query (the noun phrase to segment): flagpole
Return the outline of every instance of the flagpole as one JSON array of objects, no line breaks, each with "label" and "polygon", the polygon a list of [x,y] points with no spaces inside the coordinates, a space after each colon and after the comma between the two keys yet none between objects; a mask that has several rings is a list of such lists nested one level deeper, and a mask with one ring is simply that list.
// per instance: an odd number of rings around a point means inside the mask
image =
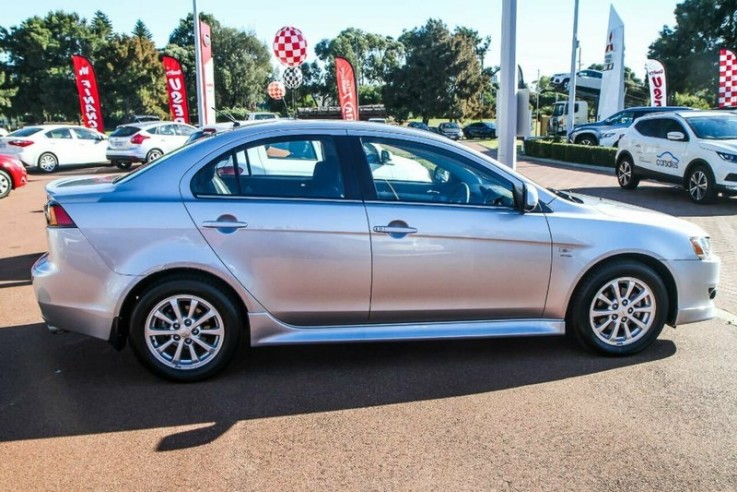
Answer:
[{"label": "flagpole", "polygon": [[578,43],[577,35],[578,23],[579,0],[575,0],[573,30],[571,56],[571,71],[569,81],[569,97],[568,112],[569,118],[567,131],[570,133],[574,127],[575,121],[576,73],[576,58]]},{"label": "flagpole", "polygon": [[196,95],[198,114],[198,123],[200,127],[204,126],[206,111],[204,98],[202,96],[203,89],[202,72],[201,34],[200,31],[199,14],[197,4],[197,0],[193,0],[194,39],[195,55],[195,63]]}]

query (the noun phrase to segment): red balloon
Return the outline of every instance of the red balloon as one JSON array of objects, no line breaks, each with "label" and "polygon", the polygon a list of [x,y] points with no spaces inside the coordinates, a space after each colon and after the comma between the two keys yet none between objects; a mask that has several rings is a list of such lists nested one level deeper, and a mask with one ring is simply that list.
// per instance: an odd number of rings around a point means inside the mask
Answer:
[{"label": "red balloon", "polygon": [[285,26],[278,30],[275,36],[273,47],[275,55],[281,63],[289,67],[299,66],[307,58],[307,42],[303,34],[299,29],[289,26]]},{"label": "red balloon", "polygon": [[267,90],[269,96],[274,99],[278,100],[282,99],[285,95],[286,91],[285,87],[283,83],[279,81],[273,81],[268,85]]}]

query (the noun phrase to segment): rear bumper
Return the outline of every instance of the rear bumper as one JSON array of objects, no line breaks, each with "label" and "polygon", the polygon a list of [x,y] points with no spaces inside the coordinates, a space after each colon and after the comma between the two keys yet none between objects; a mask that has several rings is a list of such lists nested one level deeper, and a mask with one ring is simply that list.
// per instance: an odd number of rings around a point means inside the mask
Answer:
[{"label": "rear bumper", "polygon": [[669,265],[675,277],[676,283],[679,287],[678,294],[678,309],[673,325],[679,325],[711,319],[716,315],[716,309],[713,299],[718,287],[720,270],[720,261],[717,257],[709,260],[694,260],[672,261]]},{"label": "rear bumper", "polygon": [[[110,340],[114,320],[119,302],[137,277],[117,274],[108,268],[77,228],[48,230],[50,252],[39,258],[32,268],[32,278],[34,291],[44,320],[50,328],[78,333],[105,340]],[[58,251],[57,244],[65,244],[63,251]]]},{"label": "rear bumper", "polygon": [[145,162],[146,158],[145,153],[141,154],[140,150],[117,150],[113,151],[106,151],[106,158],[112,162],[116,161],[129,162],[133,162],[140,163]]}]

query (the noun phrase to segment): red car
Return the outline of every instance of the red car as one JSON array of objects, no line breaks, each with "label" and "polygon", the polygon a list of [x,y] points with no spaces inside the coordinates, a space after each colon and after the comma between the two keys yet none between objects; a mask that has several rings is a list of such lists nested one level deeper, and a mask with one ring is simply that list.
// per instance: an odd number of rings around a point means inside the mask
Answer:
[{"label": "red car", "polygon": [[24,186],[27,182],[27,171],[20,161],[14,157],[0,154],[0,199],[7,197],[10,194],[11,190]]}]

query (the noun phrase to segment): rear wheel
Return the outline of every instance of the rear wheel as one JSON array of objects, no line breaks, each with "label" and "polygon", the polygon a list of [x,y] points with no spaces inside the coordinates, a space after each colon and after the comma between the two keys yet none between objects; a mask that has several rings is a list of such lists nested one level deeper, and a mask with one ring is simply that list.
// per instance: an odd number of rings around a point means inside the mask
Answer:
[{"label": "rear wheel", "polygon": [[630,190],[636,188],[639,183],[639,178],[636,177],[634,173],[634,166],[631,159],[627,156],[623,156],[617,164],[616,173],[618,181],[621,188]]},{"label": "rear wheel", "polygon": [[232,358],[238,345],[243,322],[238,309],[238,301],[207,281],[186,277],[178,277],[157,284],[142,295],[131,316],[130,339],[134,352],[142,363],[159,376],[178,381],[196,381],[206,379],[221,371]]},{"label": "rear wheel", "polygon": [[690,198],[694,203],[701,204],[711,204],[717,199],[717,192],[715,184],[715,180],[713,174],[709,168],[702,164],[693,167],[688,176],[687,183],[687,189]]},{"label": "rear wheel", "polygon": [[6,172],[0,169],[0,199],[7,197],[10,193],[12,189],[12,181],[10,175]]},{"label": "rear wheel", "polygon": [[37,166],[39,170],[48,173],[54,172],[58,167],[58,160],[56,156],[51,153],[47,152],[40,155],[37,162]]},{"label": "rear wheel", "polygon": [[666,287],[656,272],[646,265],[630,260],[623,260],[604,266],[583,280],[575,295],[569,313],[568,326],[584,346],[608,355],[628,355],[636,353],[646,348],[653,343],[663,329],[668,311],[668,299]]},{"label": "rear wheel", "polygon": [[132,162],[128,161],[115,161],[114,164],[117,168],[124,170],[130,169],[131,165],[132,167]]}]

